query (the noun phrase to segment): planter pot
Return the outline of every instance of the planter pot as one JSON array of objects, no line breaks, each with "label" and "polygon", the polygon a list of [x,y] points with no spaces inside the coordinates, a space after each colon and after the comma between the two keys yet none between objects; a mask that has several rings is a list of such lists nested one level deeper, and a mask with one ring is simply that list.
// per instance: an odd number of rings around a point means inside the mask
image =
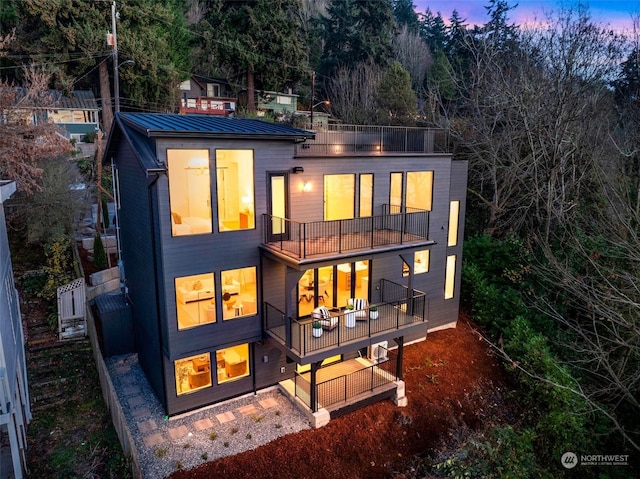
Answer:
[{"label": "planter pot", "polygon": [[312,328],[312,333],[313,337],[317,337],[315,338],[322,336],[323,330],[322,328]]},{"label": "planter pot", "polygon": [[377,319],[378,317],[378,311],[370,311],[369,314],[370,319]]},{"label": "planter pot", "polygon": [[352,328],[356,326],[356,314],[353,310],[352,312],[348,312],[344,314],[345,320],[345,326],[349,328]]}]

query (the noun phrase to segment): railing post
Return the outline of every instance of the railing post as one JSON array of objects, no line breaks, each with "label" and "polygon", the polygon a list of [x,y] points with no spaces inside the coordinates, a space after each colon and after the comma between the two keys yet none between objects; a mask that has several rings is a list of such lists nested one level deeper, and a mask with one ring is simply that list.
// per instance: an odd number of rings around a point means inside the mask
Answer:
[{"label": "railing post", "polygon": [[299,225],[299,230],[298,235],[300,244],[299,249],[299,257],[303,257],[302,258],[306,257],[306,240],[305,242],[306,234],[306,223],[298,223]]},{"label": "railing post", "polygon": [[316,378],[317,376],[317,363],[311,363],[310,376],[310,405],[313,413],[317,412],[318,394]]}]

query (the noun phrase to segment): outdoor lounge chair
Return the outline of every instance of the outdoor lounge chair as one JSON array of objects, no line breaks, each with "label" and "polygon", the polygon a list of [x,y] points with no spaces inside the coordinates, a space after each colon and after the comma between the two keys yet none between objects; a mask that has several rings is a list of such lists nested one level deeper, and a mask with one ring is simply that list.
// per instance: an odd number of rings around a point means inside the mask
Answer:
[{"label": "outdoor lounge chair", "polygon": [[312,311],[312,320],[320,322],[324,330],[333,330],[337,326],[339,322],[339,318],[331,315],[329,309],[325,306],[320,306]]},{"label": "outdoor lounge chair", "polygon": [[367,299],[361,298],[348,298],[347,304],[354,306],[355,315],[357,320],[369,320],[368,306],[369,306]]}]

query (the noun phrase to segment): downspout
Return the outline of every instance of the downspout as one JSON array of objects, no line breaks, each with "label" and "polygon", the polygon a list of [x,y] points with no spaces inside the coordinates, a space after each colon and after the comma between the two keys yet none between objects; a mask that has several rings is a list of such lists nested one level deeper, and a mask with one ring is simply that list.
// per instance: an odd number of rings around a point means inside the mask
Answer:
[{"label": "downspout", "polygon": [[113,195],[115,206],[114,218],[115,224],[116,236],[117,258],[117,265],[119,270],[120,284],[120,289],[123,290],[125,286],[126,282],[124,267],[121,256],[121,240],[119,214],[118,213],[120,208],[119,181],[118,171],[115,167],[113,157],[111,157],[111,166],[113,189]]}]

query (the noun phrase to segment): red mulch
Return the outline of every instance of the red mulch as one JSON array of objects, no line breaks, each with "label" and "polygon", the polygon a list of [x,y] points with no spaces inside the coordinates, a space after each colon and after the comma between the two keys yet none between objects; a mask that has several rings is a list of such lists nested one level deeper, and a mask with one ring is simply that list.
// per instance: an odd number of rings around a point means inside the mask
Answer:
[{"label": "red mulch", "polygon": [[446,442],[451,431],[464,426],[476,428],[503,415],[507,408],[502,399],[506,385],[504,372],[499,362],[490,352],[488,346],[474,330],[475,326],[463,317],[456,328],[430,333],[426,341],[405,347],[404,376],[408,406],[404,408],[397,407],[390,401],[383,401],[358,410],[336,419],[320,429],[308,430],[285,436],[257,449],[217,460],[187,471],[178,471],[171,475],[171,479],[208,479],[213,477],[298,479],[383,478],[402,475],[412,457],[432,452]]}]

